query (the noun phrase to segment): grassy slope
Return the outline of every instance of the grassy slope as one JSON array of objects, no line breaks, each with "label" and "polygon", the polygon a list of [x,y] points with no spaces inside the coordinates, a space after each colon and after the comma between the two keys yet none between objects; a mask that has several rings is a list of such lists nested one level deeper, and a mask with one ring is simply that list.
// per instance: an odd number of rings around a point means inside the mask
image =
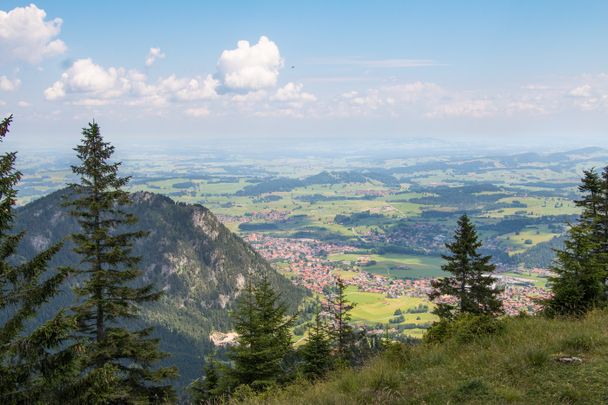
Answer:
[{"label": "grassy slope", "polygon": [[[379,403],[386,404],[501,404],[505,403],[526,404],[597,404],[608,403],[608,311],[597,311],[581,321],[567,320],[551,320],[540,318],[507,318],[505,332],[498,336],[485,337],[473,342],[465,343],[449,342],[443,345],[421,345],[413,348],[403,356],[387,355],[376,359],[362,369],[337,372],[325,381],[315,384],[303,383],[295,384],[267,398],[259,398],[248,403],[333,404]],[[583,364],[563,364],[555,360],[555,355],[574,355],[583,358]]]}]

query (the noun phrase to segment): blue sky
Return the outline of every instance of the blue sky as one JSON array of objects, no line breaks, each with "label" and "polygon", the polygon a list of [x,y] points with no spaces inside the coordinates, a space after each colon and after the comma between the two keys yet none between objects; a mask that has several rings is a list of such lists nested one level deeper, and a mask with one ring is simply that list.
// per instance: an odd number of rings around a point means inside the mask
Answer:
[{"label": "blue sky", "polygon": [[85,123],[94,117],[114,139],[169,139],[183,140],[276,138],[288,142],[293,139],[334,138],[479,137],[486,140],[563,138],[601,140],[608,130],[608,2],[512,1],[403,1],[267,2],[56,1],[32,2],[0,1],[0,113],[15,113],[14,133],[19,132],[21,141],[39,144],[71,143]]}]

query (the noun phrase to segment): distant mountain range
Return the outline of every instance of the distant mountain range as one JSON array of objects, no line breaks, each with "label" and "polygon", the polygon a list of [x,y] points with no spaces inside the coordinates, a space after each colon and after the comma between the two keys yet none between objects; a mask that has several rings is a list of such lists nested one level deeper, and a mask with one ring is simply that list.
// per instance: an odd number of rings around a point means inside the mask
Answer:
[{"label": "distant mountain range", "polygon": [[[138,242],[133,251],[142,257],[141,267],[144,271],[144,281],[152,283],[165,294],[161,301],[141,308],[143,321],[135,321],[134,327],[155,326],[156,336],[161,337],[161,348],[172,355],[167,364],[177,364],[181,375],[178,385],[186,384],[200,375],[203,356],[213,347],[208,337],[213,330],[227,331],[231,327],[229,312],[249,273],[270,272],[271,281],[295,311],[306,293],[277,272],[241,238],[230,231],[205,207],[174,202],[168,197],[147,192],[139,192],[132,195],[133,205],[127,209],[140,219],[135,229],[147,230],[151,234]],[[68,194],[66,190],[60,190],[18,209],[15,224],[17,229],[27,231],[18,253],[24,257],[31,257],[37,252],[77,231],[78,225],[62,206],[63,199]],[[63,249],[52,261],[53,266],[77,266],[80,259],[71,250],[69,239]],[[66,288],[64,294],[45,307],[38,317],[38,321],[55,313],[58,307],[69,305],[72,299],[70,290]]]}]

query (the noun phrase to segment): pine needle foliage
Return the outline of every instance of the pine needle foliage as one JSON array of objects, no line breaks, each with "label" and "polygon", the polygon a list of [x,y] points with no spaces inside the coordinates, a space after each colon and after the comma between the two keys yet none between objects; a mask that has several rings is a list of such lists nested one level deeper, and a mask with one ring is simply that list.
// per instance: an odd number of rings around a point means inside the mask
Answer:
[{"label": "pine needle foliage", "polygon": [[[0,312],[4,315],[0,324],[0,403],[6,404],[21,403],[37,403],[49,398],[55,382],[60,381],[63,373],[72,363],[71,356],[57,353],[57,349],[69,335],[73,324],[72,319],[61,311],[44,323],[33,326],[28,324],[41,308],[58,293],[63,282],[69,274],[67,269],[49,269],[49,262],[62,247],[61,243],[50,246],[29,260],[23,260],[15,255],[25,232],[13,233],[14,208],[17,192],[15,188],[23,175],[15,168],[16,152],[7,152],[0,156]],[[0,142],[4,141],[12,120],[12,115],[0,122]]]},{"label": "pine needle foliage", "polygon": [[544,302],[545,306],[544,313],[550,316],[560,315],[581,316],[594,308],[607,306],[608,300],[608,290],[607,286],[608,272],[608,166],[600,174],[593,169],[585,171],[579,187],[581,198],[574,203],[582,209],[577,223],[570,225],[563,249],[556,251],[556,258],[553,270],[557,275],[549,280],[552,286],[553,297]]},{"label": "pine needle foliage", "polygon": [[274,290],[264,272],[255,282],[250,276],[232,314],[238,336],[236,345],[230,348],[229,356],[233,363],[233,367],[229,370],[228,375],[232,380],[234,386],[245,385],[255,390],[263,390],[279,382],[285,373],[283,368],[285,357],[292,349],[291,342],[291,328],[294,322],[294,316],[288,316],[286,304],[282,301],[280,293]]},{"label": "pine needle foliage", "polygon": [[491,264],[491,256],[483,256],[478,251],[482,244],[477,235],[476,229],[466,214],[459,218],[453,242],[445,244],[451,254],[441,256],[446,262],[441,269],[450,275],[432,282],[434,290],[429,296],[432,301],[441,296],[449,296],[456,300],[456,303],[442,302],[437,304],[434,313],[439,316],[441,320],[450,320],[460,314],[489,315],[493,316],[502,313],[502,303],[498,297],[500,290],[492,285],[496,282],[489,274],[495,270],[495,265]]},{"label": "pine needle foliage", "polygon": [[67,200],[66,205],[81,227],[81,232],[71,235],[75,246],[74,250],[81,258],[81,264],[76,271],[81,281],[74,290],[78,302],[73,308],[78,324],[78,337],[86,341],[82,363],[82,371],[76,390],[81,401],[93,403],[162,403],[174,400],[174,390],[164,380],[176,377],[177,371],[172,367],[154,367],[157,362],[167,356],[159,350],[158,339],[151,338],[152,329],[132,330],[125,325],[138,317],[139,305],[160,299],[161,294],[150,284],[143,284],[139,267],[140,258],[132,254],[133,245],[146,236],[147,232],[132,229],[138,218],[124,210],[131,202],[129,193],[123,189],[131,178],[119,176],[120,162],[110,162],[115,148],[102,138],[98,124],[93,122],[83,129],[81,144],[75,148],[80,164],[72,167],[72,171],[79,177],[79,183],[70,184],[74,197]]}]

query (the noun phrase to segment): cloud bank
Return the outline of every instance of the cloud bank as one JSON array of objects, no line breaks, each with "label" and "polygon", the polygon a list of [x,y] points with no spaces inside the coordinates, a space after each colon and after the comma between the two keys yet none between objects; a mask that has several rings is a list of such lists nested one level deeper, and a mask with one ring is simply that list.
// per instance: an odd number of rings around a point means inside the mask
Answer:
[{"label": "cloud bank", "polygon": [[56,38],[61,32],[62,21],[59,17],[52,20],[46,20],[46,12],[32,4],[25,7],[19,7],[7,12],[0,10],[0,52],[6,60],[24,61],[35,65],[44,59],[63,54],[68,48],[62,40]]}]

